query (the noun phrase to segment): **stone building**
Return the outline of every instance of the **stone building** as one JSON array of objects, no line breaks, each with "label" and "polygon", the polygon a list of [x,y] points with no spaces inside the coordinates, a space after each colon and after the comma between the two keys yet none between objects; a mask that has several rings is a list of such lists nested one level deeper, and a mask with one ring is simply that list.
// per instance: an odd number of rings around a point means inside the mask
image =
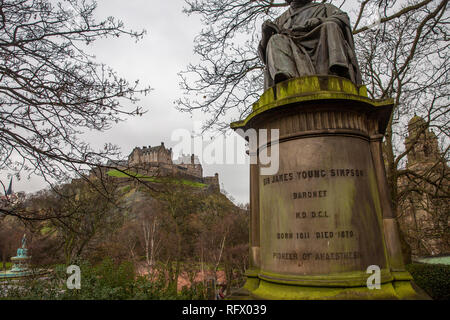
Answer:
[{"label": "stone building", "polygon": [[183,155],[178,158],[178,159],[173,161],[173,164],[177,166],[180,170],[184,171],[188,174],[197,177],[203,177],[203,171],[202,166],[199,161],[198,157],[193,154],[189,156]]},{"label": "stone building", "polygon": [[181,155],[177,160],[172,160],[173,156],[172,148],[166,148],[163,141],[159,146],[151,146],[135,147],[130,154],[126,161],[112,161],[108,162],[108,166],[115,166],[121,169],[129,169],[134,172],[147,176],[156,176],[165,177],[169,176],[181,178],[186,178],[195,181],[207,184],[215,190],[220,190],[219,183],[219,178],[217,172],[214,176],[208,177],[203,177],[203,169],[196,155]]},{"label": "stone building", "polygon": [[450,185],[449,181],[450,171],[446,161],[439,150],[438,140],[435,134],[427,128],[426,122],[421,117],[415,116],[408,122],[408,136],[405,140],[405,148],[410,150],[407,156],[406,173],[399,181],[399,192],[405,194],[399,204],[399,224],[407,242],[410,246],[413,257],[436,255],[450,252],[450,231],[449,218],[450,214],[449,191]]},{"label": "stone building", "polygon": [[144,146],[141,148],[135,147],[131,153],[128,158],[128,163],[130,167],[138,166],[144,164],[151,164],[149,163],[158,164],[167,164],[172,165],[172,148],[166,149],[163,142],[161,142],[161,145],[152,147],[150,146]]},{"label": "stone building", "polygon": [[405,141],[405,145],[406,149],[412,148],[408,155],[408,161],[407,168],[411,170],[426,168],[440,160],[441,156],[439,151],[438,140],[435,134],[428,129],[425,130],[421,129],[427,126],[427,125],[424,119],[418,116],[414,116],[408,123],[408,135]]}]

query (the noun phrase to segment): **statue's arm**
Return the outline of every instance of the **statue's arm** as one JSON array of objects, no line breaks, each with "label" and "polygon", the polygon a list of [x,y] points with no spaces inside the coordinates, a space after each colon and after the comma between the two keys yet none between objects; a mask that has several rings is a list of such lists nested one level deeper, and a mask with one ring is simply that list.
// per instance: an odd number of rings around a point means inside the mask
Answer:
[{"label": "statue's arm", "polygon": [[266,64],[266,49],[267,43],[265,47],[263,46],[262,39],[258,46],[258,53],[259,57],[264,64]]},{"label": "statue's arm", "polygon": [[309,31],[317,27],[326,22],[332,21],[337,23],[342,26],[350,25],[350,21],[348,15],[344,12],[334,6],[329,4],[325,4],[320,11],[316,13],[316,16],[305,21],[304,25],[297,27],[292,31]]},{"label": "statue's arm", "polygon": [[279,32],[279,30],[276,24],[269,20],[268,20],[263,23],[262,28],[262,37],[258,47],[258,50],[259,56],[264,63],[266,63],[266,51],[267,45],[272,35],[273,35]]},{"label": "statue's arm", "polygon": [[317,27],[323,23],[325,19],[321,17],[314,17],[305,21],[305,22],[304,26],[300,26],[299,28],[294,28],[293,32],[294,31],[308,31],[313,29]]},{"label": "statue's arm", "polygon": [[348,15],[347,14],[336,7],[328,4],[326,8],[326,16],[324,20],[325,21],[331,21],[335,22],[339,24],[343,27],[345,26],[349,26],[350,28],[350,20]]}]

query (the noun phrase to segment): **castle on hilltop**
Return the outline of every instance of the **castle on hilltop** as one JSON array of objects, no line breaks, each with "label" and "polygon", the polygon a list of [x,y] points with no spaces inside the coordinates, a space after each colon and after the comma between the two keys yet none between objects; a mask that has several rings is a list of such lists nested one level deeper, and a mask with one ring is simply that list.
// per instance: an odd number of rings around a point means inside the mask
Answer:
[{"label": "castle on hilltop", "polygon": [[159,146],[151,146],[135,147],[125,161],[109,162],[108,165],[115,165],[123,169],[129,169],[135,172],[146,176],[173,177],[184,178],[214,186],[217,189],[219,189],[219,178],[217,173],[213,176],[207,177],[203,177],[203,168],[199,161],[198,157],[193,154],[191,155],[182,155],[177,160],[173,160],[173,155],[172,148],[166,148],[163,141]]}]

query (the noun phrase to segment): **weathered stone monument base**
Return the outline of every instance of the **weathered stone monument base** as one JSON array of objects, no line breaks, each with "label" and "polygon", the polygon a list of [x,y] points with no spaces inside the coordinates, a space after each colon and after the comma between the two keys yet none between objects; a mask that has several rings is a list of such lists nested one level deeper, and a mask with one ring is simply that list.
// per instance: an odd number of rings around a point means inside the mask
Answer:
[{"label": "weathered stone monument base", "polygon": [[[356,86],[349,80],[333,76],[308,76],[284,81],[266,91],[253,106],[253,111],[244,121],[233,123],[231,127],[246,136],[246,131],[250,129],[266,129],[269,136],[267,142],[259,140],[256,154],[259,163],[251,164],[250,173],[251,215],[250,268],[247,272],[247,284],[232,298],[283,299],[421,299],[410,282],[412,278],[405,270],[401,254],[397,225],[391,206],[382,155],[382,139],[391,115],[393,104],[392,100],[376,101],[368,98],[366,88]],[[273,154],[278,148],[279,152],[278,173],[264,176],[261,169],[270,166],[261,162],[261,153]],[[379,270],[381,289],[368,289],[367,281],[371,273],[367,273],[369,267]],[[271,136],[272,129],[279,129],[279,140]]]},{"label": "weathered stone monument base", "polygon": [[[247,281],[244,287],[233,295],[231,299],[244,300],[250,299],[281,300],[371,300],[375,299],[388,300],[395,300],[428,299],[428,297],[416,291],[411,282],[412,278],[408,273],[400,273],[392,277],[394,278],[389,281],[381,284],[381,288],[369,290],[366,286],[355,286],[357,287],[345,286],[325,287],[324,284],[315,286],[311,286],[289,283],[278,283],[261,279],[257,277],[247,277]],[[334,280],[330,280],[326,285],[331,285]],[[363,276],[366,280],[368,275]]]}]

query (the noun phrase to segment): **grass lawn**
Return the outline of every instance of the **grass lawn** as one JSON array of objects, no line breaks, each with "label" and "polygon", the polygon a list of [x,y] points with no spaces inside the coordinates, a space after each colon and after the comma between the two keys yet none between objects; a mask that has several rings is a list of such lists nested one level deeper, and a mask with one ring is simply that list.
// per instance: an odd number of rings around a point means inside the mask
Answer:
[{"label": "grass lawn", "polygon": [[[7,270],[11,269],[12,265],[12,263],[10,262],[6,262],[6,268]],[[0,262],[0,271],[4,270],[3,269],[3,264],[4,263]]]},{"label": "grass lawn", "polygon": [[450,256],[443,256],[441,257],[435,257],[425,258],[417,260],[419,262],[431,264],[439,264],[450,265]]},{"label": "grass lawn", "polygon": [[166,178],[150,177],[135,173],[130,171],[126,171],[126,173],[119,171],[114,169],[107,172],[107,175],[112,177],[123,178],[127,178],[134,177],[142,179],[144,181],[159,183],[167,182],[175,184],[182,184],[187,185],[192,187],[203,188],[207,186],[206,184],[198,182],[182,179]]}]

